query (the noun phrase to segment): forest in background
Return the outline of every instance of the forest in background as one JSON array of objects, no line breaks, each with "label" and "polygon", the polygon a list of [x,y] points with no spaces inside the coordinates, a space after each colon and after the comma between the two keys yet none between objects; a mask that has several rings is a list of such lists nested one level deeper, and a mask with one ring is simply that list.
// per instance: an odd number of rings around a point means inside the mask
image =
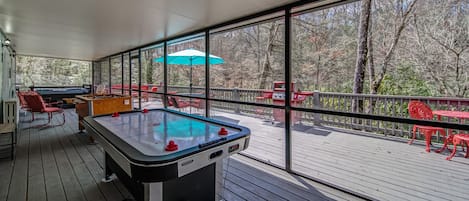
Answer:
[{"label": "forest in background", "polygon": [[[292,20],[292,65],[292,79],[304,90],[315,90],[335,92],[400,95],[469,97],[469,0],[365,0],[313,12],[295,14]],[[211,84],[229,87],[269,89],[274,80],[283,80],[284,63],[283,19],[273,21],[211,36],[211,53],[224,58],[227,63],[221,68],[213,67],[211,73],[215,77]],[[362,24],[367,24],[366,29],[359,29]],[[362,89],[354,91],[354,87]],[[355,76],[357,70],[359,77]]]},{"label": "forest in background", "polygon": [[16,83],[24,87],[35,86],[79,86],[85,84],[91,84],[91,62],[64,59],[50,58],[27,56],[18,55],[16,63]]},{"label": "forest in background", "polygon": [[[324,9],[295,13],[292,18],[291,47],[291,71],[292,79],[301,90],[319,90],[325,92],[364,93],[392,95],[469,97],[469,0],[363,0]],[[284,29],[283,17],[222,32],[217,32],[210,35],[210,53],[226,60],[224,64],[210,66],[211,87],[259,89],[271,89],[273,81],[284,81],[285,62]],[[89,70],[76,72],[77,68],[71,68],[72,63],[62,62],[38,62],[18,57],[18,81],[27,84],[49,83],[53,84],[78,83],[81,78],[85,81],[89,75]],[[163,82],[163,64],[154,62],[154,58],[162,57],[163,47],[142,50],[142,83],[159,84]],[[168,65],[169,85],[189,86],[190,66]],[[101,80],[106,84],[111,72],[111,83],[121,84],[120,57],[111,59],[112,70],[109,72],[108,58],[101,62]],[[205,51],[205,39],[199,37],[188,41],[171,44],[168,48],[168,53],[191,48]],[[204,66],[193,66],[192,81],[195,86],[203,86],[205,82]],[[123,76],[126,84],[129,79],[134,83],[138,83],[138,71],[133,68],[131,77]],[[129,73],[129,57],[125,54],[124,63],[124,75]],[[36,73],[43,73],[43,76],[33,77]],[[57,66],[64,66],[61,71]]]}]

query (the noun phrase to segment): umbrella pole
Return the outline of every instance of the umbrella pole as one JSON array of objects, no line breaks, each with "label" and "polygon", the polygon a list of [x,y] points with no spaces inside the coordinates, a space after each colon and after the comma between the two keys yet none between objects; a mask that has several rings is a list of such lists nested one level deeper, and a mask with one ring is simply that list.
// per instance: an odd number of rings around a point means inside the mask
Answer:
[{"label": "umbrella pole", "polygon": [[189,92],[191,96],[192,94],[192,66],[191,64],[190,71],[190,91]]},{"label": "umbrella pole", "polygon": [[[192,96],[192,56],[190,59],[190,87],[189,96]],[[190,112],[190,114],[192,114],[191,110],[192,108],[191,104],[189,104]],[[192,99],[191,97],[189,102],[191,102],[191,98]]]}]

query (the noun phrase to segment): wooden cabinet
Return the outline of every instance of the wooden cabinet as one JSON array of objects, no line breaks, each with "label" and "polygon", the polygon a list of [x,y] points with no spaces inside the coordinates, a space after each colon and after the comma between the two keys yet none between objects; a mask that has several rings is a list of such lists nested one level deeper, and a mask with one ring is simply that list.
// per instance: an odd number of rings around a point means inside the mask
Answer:
[{"label": "wooden cabinet", "polygon": [[85,95],[76,95],[75,105],[76,111],[79,117],[79,128],[81,132],[84,128],[82,125],[83,118],[87,116],[94,116],[98,115],[111,114],[115,112],[124,112],[132,110],[132,101],[130,96],[112,95],[101,96]]}]

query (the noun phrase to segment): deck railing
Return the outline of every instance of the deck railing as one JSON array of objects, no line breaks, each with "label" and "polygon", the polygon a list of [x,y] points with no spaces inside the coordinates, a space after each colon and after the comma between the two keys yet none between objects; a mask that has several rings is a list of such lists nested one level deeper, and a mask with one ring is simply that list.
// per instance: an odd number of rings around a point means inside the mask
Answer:
[{"label": "deck railing", "polygon": [[[314,91],[313,96],[308,97],[297,107],[312,108],[318,108],[336,111],[348,112],[352,112],[352,102],[359,101],[363,104],[362,110],[357,112],[368,114],[389,116],[394,117],[409,117],[407,107],[410,100],[419,100],[426,103],[434,110],[446,110],[469,111],[469,98],[439,97],[407,96],[378,95],[325,92]],[[337,127],[362,130],[385,135],[390,135],[404,137],[410,137],[412,125],[407,124],[374,120],[358,120],[357,118],[319,114],[307,113],[303,113],[298,114],[301,115],[301,122],[306,122]],[[245,102],[260,102],[268,104],[273,104],[271,100],[256,99],[256,97],[261,97],[264,90],[256,89],[222,88],[210,88],[210,98],[230,100]],[[250,115],[262,116],[268,118],[272,116],[272,109],[267,108],[260,109],[259,107],[221,102],[213,101],[210,106],[215,109]],[[168,91],[189,92],[189,88],[184,86],[168,86]],[[466,123],[468,122],[459,122],[462,120],[451,118],[443,118],[442,120],[450,122]],[[204,87],[192,87],[192,92],[204,92]]]}]

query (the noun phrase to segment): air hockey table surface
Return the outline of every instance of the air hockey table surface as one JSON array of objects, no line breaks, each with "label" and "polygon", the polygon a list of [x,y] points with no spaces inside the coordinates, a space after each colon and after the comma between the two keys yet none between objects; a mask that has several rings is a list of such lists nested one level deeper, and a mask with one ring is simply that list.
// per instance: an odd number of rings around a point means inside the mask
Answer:
[{"label": "air hockey table surface", "polygon": [[[175,111],[163,109],[157,109],[146,112],[132,112],[120,113],[117,117],[113,115],[104,115],[87,118],[88,125],[92,125],[101,135],[118,149],[132,161],[137,163],[152,164],[165,163],[169,161],[178,159],[201,151],[214,146],[241,138],[249,136],[250,132],[247,128],[237,125],[196,116],[188,115]],[[177,150],[169,151],[166,148],[171,140],[178,146]],[[222,128],[228,132],[223,135],[218,134]]]},{"label": "air hockey table surface", "polygon": [[[87,131],[98,141],[105,151],[105,181],[108,181],[112,173],[116,174],[137,200],[147,201],[156,200],[215,200],[219,186],[217,181],[220,177],[222,166],[221,159],[228,157],[243,150],[248,147],[250,132],[248,128],[207,118],[190,115],[166,109],[156,109],[143,112],[138,111],[128,112],[112,115],[105,115],[90,117],[85,117],[84,124]],[[172,142],[177,145],[177,149],[167,149]]]}]

